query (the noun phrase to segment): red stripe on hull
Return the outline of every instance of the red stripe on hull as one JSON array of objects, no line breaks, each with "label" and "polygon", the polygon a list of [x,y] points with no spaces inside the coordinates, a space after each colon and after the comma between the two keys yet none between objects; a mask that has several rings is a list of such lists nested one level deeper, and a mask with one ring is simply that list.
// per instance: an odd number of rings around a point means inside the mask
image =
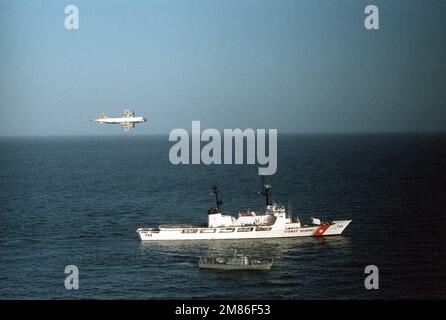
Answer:
[{"label": "red stripe on hull", "polygon": [[321,226],[317,229],[316,230],[313,234],[312,236],[314,237],[318,237],[323,236],[323,235],[330,226],[331,225],[323,225]]}]

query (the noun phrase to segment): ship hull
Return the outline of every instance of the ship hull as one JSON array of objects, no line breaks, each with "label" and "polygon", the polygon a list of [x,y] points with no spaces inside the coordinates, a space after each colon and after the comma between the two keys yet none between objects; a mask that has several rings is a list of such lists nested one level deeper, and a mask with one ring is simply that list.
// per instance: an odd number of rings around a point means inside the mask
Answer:
[{"label": "ship hull", "polygon": [[246,266],[238,265],[218,264],[214,264],[200,263],[198,268],[205,269],[221,270],[248,271],[255,271],[268,270],[272,267],[272,263],[268,263],[255,265],[244,265]]},{"label": "ship hull", "polygon": [[246,239],[290,238],[297,237],[315,237],[340,235],[350,223],[352,220],[344,220],[340,221],[333,221],[330,225],[309,226],[305,226],[297,228],[275,228],[274,226],[269,230],[261,230],[261,228],[252,227],[248,232],[246,227],[220,228],[176,228],[157,230],[141,228],[137,230],[138,235],[141,241],[155,241],[178,240],[223,240]]}]

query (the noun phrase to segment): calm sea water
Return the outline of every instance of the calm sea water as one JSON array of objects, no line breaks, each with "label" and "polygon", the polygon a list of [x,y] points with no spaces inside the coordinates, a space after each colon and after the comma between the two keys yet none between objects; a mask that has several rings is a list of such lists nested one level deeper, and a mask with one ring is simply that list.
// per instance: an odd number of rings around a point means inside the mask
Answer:
[{"label": "calm sea water", "polygon": [[[353,222],[342,236],[327,238],[302,238],[281,240],[198,241],[192,242],[140,243],[135,230],[139,227],[167,223],[205,223],[207,218],[207,209],[214,205],[209,186],[216,183],[220,186],[224,212],[236,213],[244,208],[261,209],[264,201],[258,194],[260,181],[255,166],[229,165],[171,165],[168,159],[169,144],[167,137],[148,137],[129,135],[114,137],[1,138],[0,146],[0,299],[71,299],[86,298],[109,299],[359,299],[446,298],[446,135],[300,135],[279,137],[278,172],[268,180],[273,186],[273,199],[291,207],[293,214],[307,221],[314,216],[324,219],[352,218]],[[197,260],[200,255],[228,254],[235,246],[240,253],[275,259],[274,267],[268,272],[215,272],[198,270]],[[369,291],[364,288],[364,267],[371,264],[378,266],[380,271],[380,290]],[[79,290],[66,290],[64,268],[68,265],[77,265],[80,273]]]}]

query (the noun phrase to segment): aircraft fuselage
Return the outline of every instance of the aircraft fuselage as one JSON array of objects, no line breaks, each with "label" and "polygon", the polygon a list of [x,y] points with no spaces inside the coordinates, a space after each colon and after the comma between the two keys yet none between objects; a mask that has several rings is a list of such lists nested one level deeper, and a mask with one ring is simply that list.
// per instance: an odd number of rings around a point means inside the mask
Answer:
[{"label": "aircraft fuselage", "polygon": [[148,122],[146,121],[148,120],[143,117],[122,117],[120,118],[112,118],[96,119],[92,120],[100,123],[115,124],[120,124],[125,122],[134,123],[139,123]]}]

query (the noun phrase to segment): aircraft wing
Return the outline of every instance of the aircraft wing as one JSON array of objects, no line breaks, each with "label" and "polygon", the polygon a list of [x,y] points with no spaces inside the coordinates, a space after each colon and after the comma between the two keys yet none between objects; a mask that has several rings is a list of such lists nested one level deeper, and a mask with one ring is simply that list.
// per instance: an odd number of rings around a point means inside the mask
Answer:
[{"label": "aircraft wing", "polygon": [[135,123],[129,122],[122,122],[121,125],[124,131],[127,132],[132,128],[136,127],[135,126]]}]

